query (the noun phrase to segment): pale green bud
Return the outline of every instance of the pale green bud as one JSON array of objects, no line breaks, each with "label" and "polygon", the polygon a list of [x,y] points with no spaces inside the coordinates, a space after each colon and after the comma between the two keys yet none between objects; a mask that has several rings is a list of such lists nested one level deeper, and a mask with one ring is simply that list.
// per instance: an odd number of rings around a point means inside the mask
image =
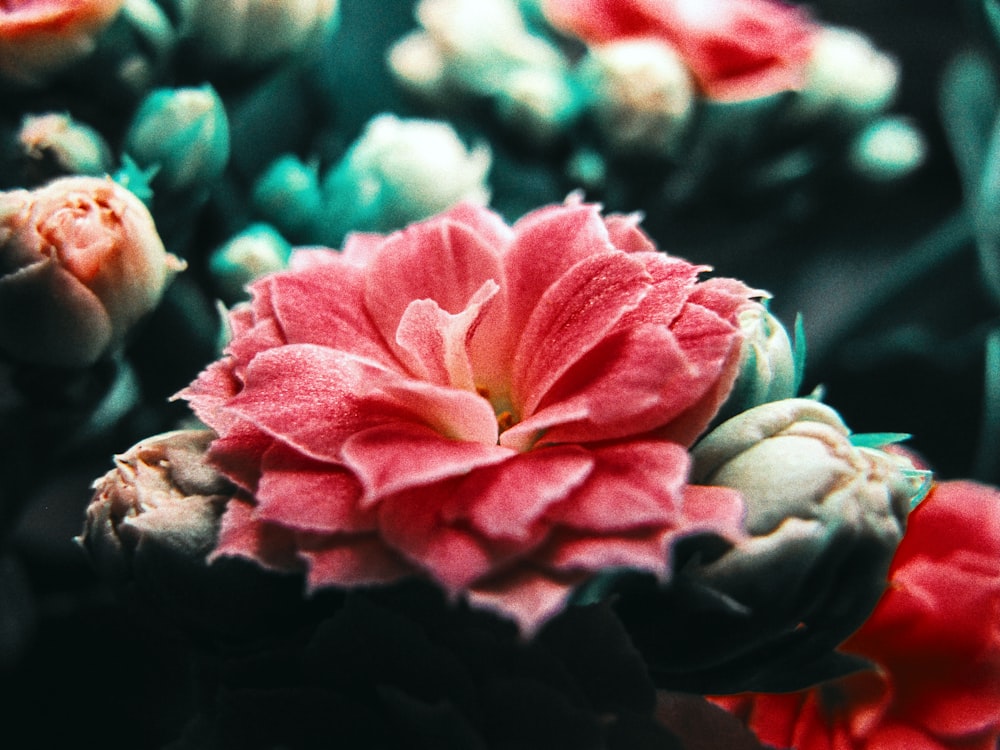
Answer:
[{"label": "pale green bud", "polygon": [[230,145],[228,119],[223,103],[213,88],[209,84],[196,88],[159,89],[149,94],[139,106],[126,133],[123,150],[143,168],[158,167],[153,184],[174,191],[205,185],[220,176],[228,163]]},{"label": "pale green bud", "polygon": [[768,311],[766,305],[760,302],[753,302],[738,313],[738,322],[744,337],[742,346],[740,372],[721,414],[727,417],[768,402],[791,398],[796,395],[798,370],[794,348],[786,330],[780,321]]},{"label": "pale green bud", "polygon": [[269,222],[275,225],[287,236],[296,241],[310,242],[316,240],[316,226],[323,202],[317,166],[313,164],[305,164],[294,155],[288,154],[277,158],[255,182],[253,190],[253,203],[256,210]]},{"label": "pale green bud", "polygon": [[849,157],[851,166],[858,172],[874,181],[885,182],[906,176],[923,164],[927,154],[927,145],[923,134],[913,125],[905,119],[896,117],[887,117],[876,120],[857,135],[852,145]]},{"label": "pale green bud", "polygon": [[404,120],[388,114],[375,117],[338,164],[333,167],[323,180],[324,211],[321,225],[325,244],[338,245],[348,231],[390,231],[438,213],[461,201],[471,201],[484,204],[489,200],[489,192],[485,179],[491,163],[491,152],[484,143],[468,149],[451,126],[442,122],[423,120]]},{"label": "pale green bud", "polygon": [[263,275],[285,268],[292,250],[291,246],[274,227],[261,223],[250,226],[213,251],[209,260],[209,269],[216,284],[227,301],[233,302],[247,297],[246,285]]}]

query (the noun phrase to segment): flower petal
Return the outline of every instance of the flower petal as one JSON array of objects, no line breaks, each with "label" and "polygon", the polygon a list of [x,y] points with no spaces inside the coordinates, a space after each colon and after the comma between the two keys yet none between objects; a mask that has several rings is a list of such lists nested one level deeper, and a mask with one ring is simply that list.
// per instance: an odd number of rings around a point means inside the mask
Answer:
[{"label": "flower petal", "polygon": [[503,462],[513,455],[513,451],[494,444],[451,440],[429,428],[418,424],[394,424],[373,427],[356,432],[344,441],[342,451],[343,461],[358,477],[364,492],[362,504],[368,506],[380,498],[403,490],[427,485],[447,478],[464,475],[476,468]]},{"label": "flower petal", "polygon": [[310,460],[284,445],[276,444],[268,449],[261,461],[261,477],[255,496],[257,503],[256,517],[261,520],[297,530],[330,533],[355,533],[375,530],[376,524],[374,514],[361,506],[359,502],[362,492],[360,482],[346,467]]},{"label": "flower petal", "polygon": [[216,547],[209,557],[209,562],[221,557],[239,557],[253,561],[268,569],[280,571],[296,570],[299,566],[296,556],[294,535],[286,530],[263,523],[255,516],[255,509],[252,503],[237,499],[232,499],[228,502],[222,518]]},{"label": "flower petal", "polygon": [[626,312],[638,305],[649,288],[648,277],[642,264],[629,255],[618,253],[605,253],[588,257],[574,266],[545,291],[528,318],[511,366],[511,381],[514,403],[522,416],[531,415],[552,385],[574,364],[602,340]]},{"label": "flower petal", "polygon": [[299,555],[305,562],[308,568],[307,585],[310,592],[333,586],[338,587],[364,586],[391,583],[413,574],[416,570],[391,550],[377,534],[353,534],[312,538],[300,537]]},{"label": "flower petal", "polygon": [[444,518],[450,522],[465,520],[489,539],[504,538],[523,541],[532,536],[533,526],[545,513],[549,507],[573,494],[586,479],[594,465],[594,460],[588,452],[574,446],[563,446],[519,454],[500,464],[472,472],[443,507]]}]

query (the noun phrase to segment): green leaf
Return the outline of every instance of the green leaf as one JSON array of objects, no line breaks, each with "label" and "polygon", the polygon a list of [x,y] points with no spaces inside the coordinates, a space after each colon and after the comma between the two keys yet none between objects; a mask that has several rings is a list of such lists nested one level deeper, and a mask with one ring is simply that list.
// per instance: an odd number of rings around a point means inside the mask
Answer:
[{"label": "green leaf", "polygon": [[988,62],[982,55],[972,52],[957,55],[944,72],[940,99],[941,119],[969,197],[977,195],[995,125],[999,95],[995,76]]},{"label": "green leaf", "polygon": [[850,437],[851,444],[857,447],[879,449],[908,440],[913,435],[905,433],[887,433],[862,433],[852,434]]},{"label": "green leaf", "polygon": [[986,340],[984,389],[981,430],[974,472],[976,478],[994,483],[1000,480],[1000,328],[993,331]]},{"label": "green leaf", "polygon": [[807,342],[802,313],[798,313],[795,317],[793,339],[793,357],[794,369],[793,394],[798,394],[804,378],[807,352]]}]

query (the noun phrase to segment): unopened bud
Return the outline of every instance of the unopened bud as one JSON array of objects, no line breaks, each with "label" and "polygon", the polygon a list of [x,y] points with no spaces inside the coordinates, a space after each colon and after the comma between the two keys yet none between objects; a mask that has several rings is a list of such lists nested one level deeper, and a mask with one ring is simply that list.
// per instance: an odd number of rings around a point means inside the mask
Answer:
[{"label": "unopened bud", "polygon": [[175,191],[203,185],[217,178],[224,170],[229,160],[230,144],[228,119],[223,103],[213,88],[208,84],[197,88],[161,89],[152,92],[143,100],[135,114],[126,134],[123,150],[141,166],[147,168],[157,167],[153,186],[162,185],[167,189]]},{"label": "unopened bud", "polygon": [[247,298],[246,285],[262,275],[285,268],[292,250],[291,246],[276,229],[267,224],[260,223],[252,225],[233,237],[213,252],[209,260],[209,269],[224,298],[230,302]]},{"label": "unopened bud", "polygon": [[670,153],[691,116],[695,99],[695,86],[691,75],[680,56],[673,47],[658,39],[629,39],[592,48],[581,68],[581,78],[589,92],[590,108],[597,125],[612,147],[625,152],[643,151],[657,153]]},{"label": "unopened bud", "polygon": [[101,176],[111,170],[112,158],[110,146],[96,130],[72,119],[69,115],[53,113],[41,115],[28,115],[22,121],[18,139],[25,154],[35,160],[51,159],[62,172],[68,174]]},{"label": "unopened bud", "polygon": [[423,120],[401,120],[392,115],[381,115],[373,119],[338,164],[334,166],[323,180],[325,244],[337,246],[348,231],[390,231],[435,214],[463,200],[485,203],[490,195],[485,180],[491,161],[491,152],[485,144],[468,149],[447,123]]},{"label": "unopened bud", "polygon": [[73,367],[88,366],[121,344],[130,328],[142,317],[156,307],[170,278],[185,264],[165,250],[149,211],[135,195],[108,178],[65,176],[33,191],[19,190],[0,193],[0,352],[16,362]]}]

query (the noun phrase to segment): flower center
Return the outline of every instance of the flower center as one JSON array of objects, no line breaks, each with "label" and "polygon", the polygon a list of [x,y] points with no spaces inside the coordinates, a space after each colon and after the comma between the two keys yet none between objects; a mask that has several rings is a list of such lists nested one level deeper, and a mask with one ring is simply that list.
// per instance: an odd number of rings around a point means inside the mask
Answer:
[{"label": "flower center", "polygon": [[503,434],[507,430],[514,426],[518,421],[514,414],[513,407],[508,398],[501,396],[493,396],[487,388],[481,386],[476,388],[477,393],[490,403],[496,416],[499,434]]}]

